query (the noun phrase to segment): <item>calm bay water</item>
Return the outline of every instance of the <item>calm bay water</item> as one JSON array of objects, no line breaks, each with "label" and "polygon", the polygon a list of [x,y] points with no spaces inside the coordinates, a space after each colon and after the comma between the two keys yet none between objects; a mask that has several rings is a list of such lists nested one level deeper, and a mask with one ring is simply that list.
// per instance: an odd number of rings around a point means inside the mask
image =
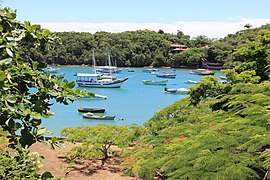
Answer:
[{"label": "calm bay water", "polygon": [[[182,87],[186,88],[193,85],[184,83],[187,80],[193,80],[198,81],[204,76],[195,75],[189,73],[190,69],[174,69],[177,75],[175,79],[169,79],[167,86],[162,86],[144,85],[141,81],[150,79],[154,80],[156,79],[160,80],[162,78],[158,78],[154,75],[142,72],[142,68],[129,68],[135,71],[133,72],[128,72],[128,69],[124,68],[120,74],[116,74],[118,78],[125,77],[131,77],[119,88],[88,88],[82,87],[79,89],[84,89],[98,94],[107,96],[107,99],[86,99],[70,103],[66,106],[62,104],[55,103],[51,108],[55,115],[47,119],[43,119],[43,124],[49,131],[53,132],[53,136],[58,136],[61,130],[66,127],[74,127],[86,125],[94,125],[103,123],[107,123],[117,125],[131,124],[134,123],[141,125],[152,117],[155,113],[182,98],[186,97],[186,95],[165,93],[164,87]],[[116,117],[114,121],[94,120],[87,119],[82,117],[82,114],[76,110],[81,107],[99,107],[106,108],[106,115],[115,115]],[[65,73],[65,79],[70,80],[68,81],[76,80],[76,76],[73,76],[74,73],[92,73],[92,68],[88,67],[64,67],[62,66],[60,71]],[[173,69],[161,69],[160,67],[159,72],[171,72]],[[216,71],[216,76],[224,75],[220,72]]]}]

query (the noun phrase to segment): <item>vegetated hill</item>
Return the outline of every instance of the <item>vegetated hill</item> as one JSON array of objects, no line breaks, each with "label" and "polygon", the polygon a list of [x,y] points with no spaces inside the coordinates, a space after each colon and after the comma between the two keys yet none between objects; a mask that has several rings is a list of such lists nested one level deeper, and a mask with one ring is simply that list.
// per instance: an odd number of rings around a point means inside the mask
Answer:
[{"label": "vegetated hill", "polygon": [[[234,61],[233,53],[235,49],[246,45],[249,41],[253,41],[257,33],[261,29],[270,29],[270,25],[267,24],[258,28],[250,28],[240,31],[235,34],[230,34],[223,38],[218,40],[209,38],[205,36],[199,36],[192,38],[180,31],[175,34],[170,34],[160,30],[158,32],[147,30],[128,31],[119,33],[102,32],[97,32],[93,34],[84,32],[57,32],[56,35],[61,38],[62,43],[56,46],[45,54],[38,52],[32,46],[23,52],[25,59],[31,58],[32,59],[44,60],[49,64],[72,65],[78,65],[85,64],[92,65],[92,52],[95,51],[95,58],[98,65],[105,65],[108,58],[108,53],[110,53],[113,64],[124,67],[129,66],[135,67],[152,66],[158,67],[162,66],[181,67],[204,67],[204,65],[215,66],[223,66],[226,62],[230,62]],[[186,46],[186,49],[180,53],[177,51],[172,51],[169,46],[176,44]]]}]

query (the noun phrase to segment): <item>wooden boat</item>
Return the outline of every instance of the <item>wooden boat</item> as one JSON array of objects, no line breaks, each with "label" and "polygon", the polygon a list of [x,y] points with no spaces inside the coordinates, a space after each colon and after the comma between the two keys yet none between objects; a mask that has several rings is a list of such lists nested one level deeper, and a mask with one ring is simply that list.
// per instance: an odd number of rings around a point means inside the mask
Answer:
[{"label": "wooden boat", "polygon": [[115,118],[115,116],[99,116],[94,114],[90,112],[86,112],[88,113],[84,113],[81,115],[85,118],[93,119],[102,120],[114,120]]},{"label": "wooden boat", "polygon": [[156,74],[157,77],[162,78],[175,78],[176,76],[176,75],[173,71],[172,73],[162,72],[164,73],[160,73]]},{"label": "wooden boat", "polygon": [[169,80],[143,80],[143,82],[142,80],[143,84],[150,85],[166,85],[168,81]]},{"label": "wooden boat", "polygon": [[166,88],[165,86],[164,91],[167,92],[172,93],[183,94],[187,94],[189,90],[185,88]]},{"label": "wooden boat", "polygon": [[197,69],[195,70],[191,70],[190,72],[191,74],[206,75],[214,75],[215,73],[215,72],[208,69]]},{"label": "wooden boat", "polygon": [[78,108],[78,111],[80,112],[84,112],[99,113],[104,113],[105,112],[105,108]]}]

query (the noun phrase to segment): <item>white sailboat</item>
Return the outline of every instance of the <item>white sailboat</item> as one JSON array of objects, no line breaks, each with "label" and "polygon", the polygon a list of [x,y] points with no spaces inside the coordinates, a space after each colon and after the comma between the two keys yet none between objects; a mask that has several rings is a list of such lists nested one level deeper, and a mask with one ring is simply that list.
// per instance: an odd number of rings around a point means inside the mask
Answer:
[{"label": "white sailboat", "polygon": [[114,66],[111,65],[110,53],[108,53],[108,64],[110,65],[106,66],[99,66],[94,70],[98,73],[107,73],[111,74],[116,73],[120,73],[121,71],[121,69],[117,69],[117,66],[116,65]]},{"label": "white sailboat", "polygon": [[[129,78],[115,79],[111,78],[113,77],[106,78],[105,79],[103,74],[97,74],[96,68],[96,64],[94,56],[94,51],[93,53],[93,62],[94,74],[82,73],[78,73],[77,76],[76,82],[78,86],[88,87],[103,88],[120,88],[123,82],[127,80]],[[110,62],[110,58],[108,53],[109,65],[109,66],[111,65]],[[109,71],[109,75],[111,75],[111,71]]]}]

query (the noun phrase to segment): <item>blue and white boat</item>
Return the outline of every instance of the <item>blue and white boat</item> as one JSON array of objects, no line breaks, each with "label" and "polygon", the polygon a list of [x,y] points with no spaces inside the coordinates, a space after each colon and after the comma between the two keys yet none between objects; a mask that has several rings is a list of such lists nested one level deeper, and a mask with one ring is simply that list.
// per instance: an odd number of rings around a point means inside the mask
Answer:
[{"label": "blue and white boat", "polygon": [[77,76],[76,82],[78,86],[82,87],[86,87],[103,88],[120,88],[123,82],[124,82],[129,79],[128,78],[116,79],[115,80],[111,79],[101,79],[101,74],[92,74],[82,73],[78,73]]},{"label": "blue and white boat", "polygon": [[157,77],[162,78],[175,78],[176,76],[177,75],[173,72],[170,73],[166,72],[162,72],[164,73],[160,73],[156,74]]},{"label": "blue and white boat", "polygon": [[150,73],[154,72],[158,72],[160,70],[152,68],[149,68],[141,70],[144,72]]}]

